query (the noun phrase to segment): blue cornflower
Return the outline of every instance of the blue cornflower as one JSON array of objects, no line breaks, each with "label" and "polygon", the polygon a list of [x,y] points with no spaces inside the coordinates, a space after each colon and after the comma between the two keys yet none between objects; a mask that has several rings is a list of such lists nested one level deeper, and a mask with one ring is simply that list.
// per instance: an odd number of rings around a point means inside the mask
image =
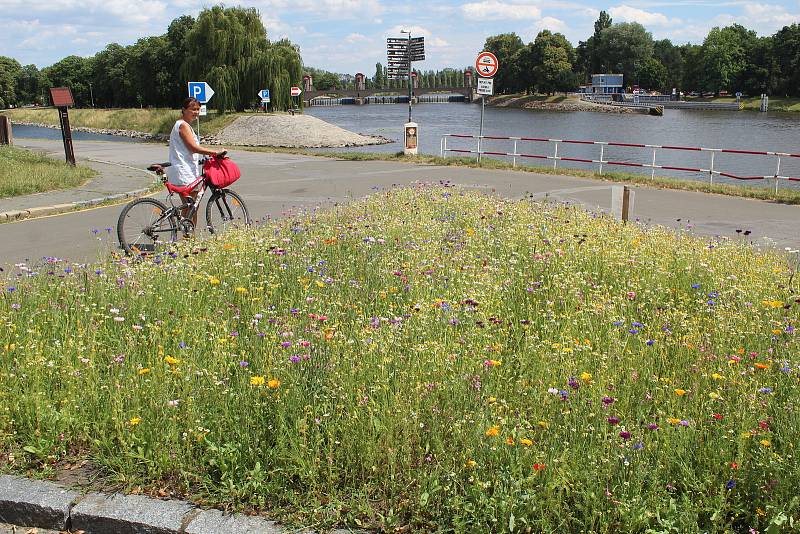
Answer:
[{"label": "blue cornflower", "polygon": [[768,387],[763,387],[758,390],[758,392],[764,394],[768,394],[773,392],[773,389]]},{"label": "blue cornflower", "polygon": [[614,321],[612,324],[615,326],[620,326],[624,323],[621,321]]},{"label": "blue cornflower", "polygon": [[702,286],[698,283],[695,283],[690,286],[694,289],[698,289]]},{"label": "blue cornflower", "polygon": [[646,345],[651,346],[654,344],[654,340],[651,339],[646,341]]},{"label": "blue cornflower", "polygon": [[726,485],[726,489],[730,490],[734,488],[736,485],[736,481],[732,479],[731,479],[727,481]]}]

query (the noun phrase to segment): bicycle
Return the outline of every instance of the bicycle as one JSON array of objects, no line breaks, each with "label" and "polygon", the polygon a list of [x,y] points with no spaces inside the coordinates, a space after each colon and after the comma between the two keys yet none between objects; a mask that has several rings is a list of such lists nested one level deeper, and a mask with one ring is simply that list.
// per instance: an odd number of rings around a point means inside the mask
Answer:
[{"label": "bicycle", "polygon": [[[185,237],[193,236],[195,228],[192,219],[199,207],[207,189],[212,191],[205,210],[207,229],[211,234],[221,234],[230,227],[240,225],[249,225],[251,221],[247,207],[239,194],[230,189],[216,187],[203,172],[196,181],[186,186],[175,186],[168,181],[165,170],[171,163],[158,163],[150,165],[147,169],[155,173],[168,190],[169,206],[159,200],[151,198],[141,198],[133,201],[126,205],[120,214],[117,226],[117,232],[120,245],[128,255],[143,256],[160,252],[168,243],[177,241],[179,231]],[[173,198],[177,194],[181,200],[181,205],[176,206]],[[188,194],[197,189],[197,194],[193,202]],[[224,157],[226,153],[222,152],[218,157]],[[182,211],[188,209],[185,217]],[[200,163],[206,162],[206,157]]]}]

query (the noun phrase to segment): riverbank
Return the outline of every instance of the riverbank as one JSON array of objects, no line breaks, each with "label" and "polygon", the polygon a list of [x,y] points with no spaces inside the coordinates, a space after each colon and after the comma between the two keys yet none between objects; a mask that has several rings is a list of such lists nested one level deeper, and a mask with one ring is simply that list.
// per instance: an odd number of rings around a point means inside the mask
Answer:
[{"label": "riverbank", "polygon": [[594,112],[624,114],[637,112],[633,109],[586,101],[570,96],[517,95],[500,95],[488,99],[487,104],[494,107],[563,112],[587,111]]},{"label": "riverbank", "polygon": [[[390,139],[380,136],[361,135],[311,116],[300,114],[244,114],[213,115],[201,122],[201,143],[213,145],[240,146],[268,146],[284,148],[338,148],[392,143]],[[169,140],[169,131],[177,116],[175,110],[144,110],[150,117],[133,122],[140,130],[122,129],[113,126],[120,124],[120,116],[126,116],[130,110],[74,110],[71,114],[71,130],[76,131],[140,139],[148,141],[163,142]],[[13,110],[7,113],[15,125],[60,129],[57,113],[51,109]]]}]

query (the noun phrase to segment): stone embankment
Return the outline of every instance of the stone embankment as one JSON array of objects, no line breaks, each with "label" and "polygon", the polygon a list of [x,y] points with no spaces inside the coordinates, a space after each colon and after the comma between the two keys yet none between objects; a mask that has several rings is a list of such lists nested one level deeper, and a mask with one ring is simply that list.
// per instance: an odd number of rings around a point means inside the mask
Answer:
[{"label": "stone embankment", "polygon": [[637,111],[632,109],[592,102],[585,101],[575,98],[568,97],[559,101],[548,101],[536,96],[509,96],[502,95],[487,100],[488,105],[496,107],[504,107],[550,111],[570,112],[579,111],[586,111],[606,113],[634,113]]},{"label": "stone embankment", "polygon": [[250,116],[241,116],[214,137],[205,140],[210,144],[249,146],[265,146],[295,148],[347,147],[390,143],[392,141],[383,137],[363,135],[349,131],[312,116],[300,114],[288,115],[257,114]]},{"label": "stone embankment", "polygon": [[[165,134],[152,134],[144,132],[116,129],[95,128],[75,126],[71,126],[71,131],[77,131],[98,134],[119,136],[154,141],[167,141],[170,137]],[[14,125],[37,127],[55,129],[60,129],[59,125],[13,121]]]}]

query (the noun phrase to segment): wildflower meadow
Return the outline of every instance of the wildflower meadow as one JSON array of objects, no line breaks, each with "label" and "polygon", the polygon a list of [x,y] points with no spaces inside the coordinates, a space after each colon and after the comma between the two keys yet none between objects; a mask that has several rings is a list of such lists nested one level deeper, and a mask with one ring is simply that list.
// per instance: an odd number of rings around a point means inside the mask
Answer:
[{"label": "wildflower meadow", "polygon": [[52,258],[38,265],[21,265],[0,284],[0,471],[48,477],[65,464],[87,460],[106,481],[154,492],[164,489],[208,506],[267,513],[291,525],[321,529],[344,525],[390,532],[783,532],[800,530],[800,463],[795,449],[800,440],[797,253],[757,252],[746,243],[623,223],[576,207],[502,198],[452,187],[422,186],[378,192],[363,200],[322,211],[307,211],[204,241],[178,243],[166,253],[139,261],[118,257],[96,265],[76,265]]}]

